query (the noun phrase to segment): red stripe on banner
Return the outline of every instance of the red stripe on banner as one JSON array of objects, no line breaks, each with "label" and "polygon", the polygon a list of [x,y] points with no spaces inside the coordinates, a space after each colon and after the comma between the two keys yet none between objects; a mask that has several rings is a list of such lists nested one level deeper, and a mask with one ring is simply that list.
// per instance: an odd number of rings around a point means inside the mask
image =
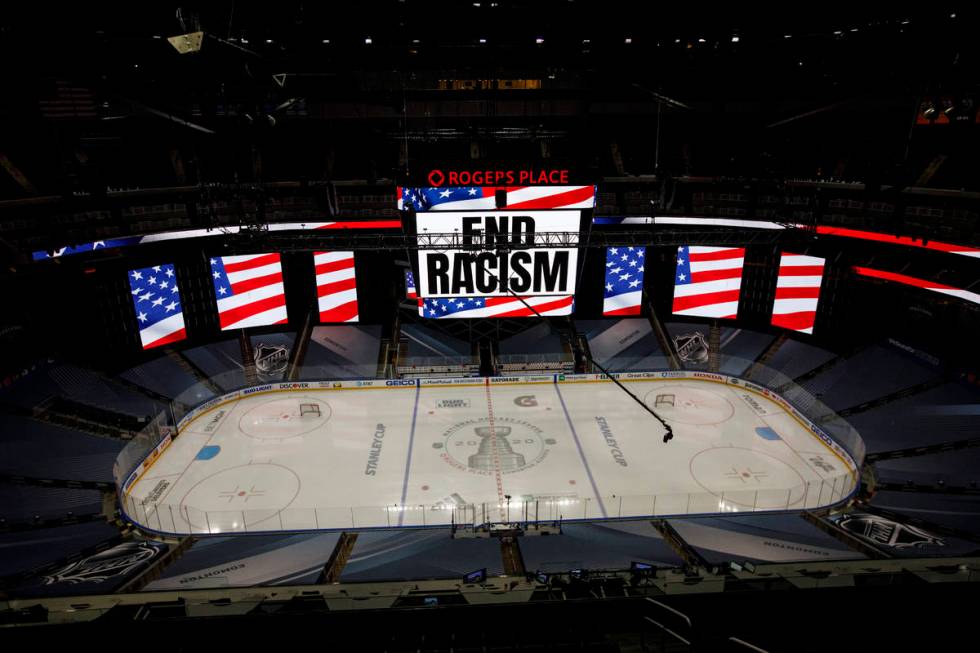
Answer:
[{"label": "red stripe on banner", "polygon": [[733,248],[712,252],[697,253],[689,250],[689,258],[691,262],[700,261],[713,261],[731,259],[744,258],[745,248]]},{"label": "red stripe on banner", "polygon": [[[530,304],[539,313],[543,313],[555,309],[571,305],[573,298],[572,296],[537,305]],[[490,316],[495,318],[514,317],[520,317],[533,316],[535,313],[523,305],[519,308],[508,312],[496,313]]]},{"label": "red stripe on banner", "polygon": [[320,311],[320,322],[345,322],[358,316],[358,306],[356,300],[332,308],[325,311]]},{"label": "red stripe on banner", "polygon": [[631,306],[603,312],[603,316],[615,316],[638,315],[641,313],[641,306],[637,305],[638,306]]},{"label": "red stripe on banner", "polygon": [[398,218],[393,220],[344,221],[340,221],[327,225],[317,227],[317,229],[372,229],[395,228],[400,228],[402,225]]},{"label": "red stripe on banner", "polygon": [[508,203],[507,209],[542,209],[555,208],[584,201],[594,196],[594,189],[591,185],[582,188],[546,196],[513,204]]},{"label": "red stripe on banner", "polygon": [[166,336],[143,346],[144,350],[165,345],[174,342],[182,340],[186,338],[186,328],[182,328]]},{"label": "red stripe on banner", "polygon": [[958,245],[942,242],[930,241],[925,244],[920,240],[904,236],[895,236],[873,232],[825,226],[817,226],[816,230],[818,234],[830,235],[882,242],[906,246],[953,253],[969,252],[973,253],[980,252],[980,248]]},{"label": "red stripe on banner", "polygon": [[820,286],[812,286],[808,287],[776,287],[775,299],[788,299],[809,298],[818,299],[820,294]]},{"label": "red stripe on banner", "polygon": [[281,271],[274,274],[242,280],[232,284],[231,285],[233,293],[238,294],[277,283],[281,283],[283,279]]},{"label": "red stripe on banner", "polygon": [[417,293],[413,291],[408,291],[407,294],[406,298],[409,299],[417,299],[418,297]]},{"label": "red stripe on banner", "polygon": [[315,265],[315,274],[318,275],[345,269],[353,268],[355,264],[353,257],[332,261]]},{"label": "red stripe on banner", "polygon": [[773,326],[800,331],[814,326],[816,311],[799,312],[783,314],[774,314],[771,322]]},{"label": "red stripe on banner", "polygon": [[787,265],[779,267],[779,276],[822,276],[824,269],[824,265],[808,265],[798,266]]},{"label": "red stripe on banner", "polygon": [[[278,307],[285,306],[285,296],[281,294],[221,312],[219,315],[222,328],[238,322],[256,314],[264,312]],[[282,320],[275,323],[282,323],[286,320]]]},{"label": "red stripe on banner", "polygon": [[739,298],[739,290],[736,289],[683,297],[674,297],[672,311],[676,313],[683,310],[722,303],[733,302],[737,302]]},{"label": "red stripe on banner", "polygon": [[522,300],[527,301],[530,297],[495,296],[485,297],[485,307],[493,307],[504,304],[510,303],[514,301]]},{"label": "red stripe on banner", "polygon": [[742,275],[742,268],[727,268],[729,269],[712,270],[696,272],[692,271],[691,278],[691,282],[693,283],[740,278]]},{"label": "red stripe on banner", "polygon": [[252,269],[279,262],[280,258],[279,253],[273,253],[264,255],[245,261],[233,263],[226,263],[222,260],[226,273],[232,273]]},{"label": "red stripe on banner", "polygon": [[356,288],[356,278],[351,278],[347,279],[344,279],[318,286],[318,297],[322,297],[347,290]]},{"label": "red stripe on banner", "polygon": [[895,273],[892,273],[863,267],[855,266],[853,269],[859,274],[865,276],[883,279],[897,282],[916,287],[928,289],[936,289],[959,290],[959,288]]}]

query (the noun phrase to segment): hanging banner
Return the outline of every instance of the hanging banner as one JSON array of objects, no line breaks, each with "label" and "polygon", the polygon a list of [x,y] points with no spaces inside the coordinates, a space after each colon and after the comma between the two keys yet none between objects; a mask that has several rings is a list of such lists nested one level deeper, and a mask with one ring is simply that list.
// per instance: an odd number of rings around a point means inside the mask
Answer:
[{"label": "hanging banner", "polygon": [[483,296],[508,296],[514,293],[524,296],[549,295],[572,295],[575,291],[577,264],[577,249],[573,247],[549,247],[550,244],[562,245],[577,241],[581,219],[579,211],[486,211],[482,212],[443,212],[418,214],[417,225],[420,247],[430,244],[432,235],[448,238],[450,249],[419,249],[418,254],[418,295],[423,298],[437,298]]}]

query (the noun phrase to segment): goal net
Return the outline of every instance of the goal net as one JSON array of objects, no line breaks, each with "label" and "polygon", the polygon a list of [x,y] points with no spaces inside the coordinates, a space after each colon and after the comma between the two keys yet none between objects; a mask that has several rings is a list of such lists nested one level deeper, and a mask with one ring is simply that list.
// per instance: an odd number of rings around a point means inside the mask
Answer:
[{"label": "goal net", "polygon": [[313,403],[300,403],[300,416],[313,416],[317,417],[321,416],[321,413],[319,404]]},{"label": "goal net", "polygon": [[675,394],[658,394],[655,398],[655,407],[668,406],[673,407],[675,404]]}]

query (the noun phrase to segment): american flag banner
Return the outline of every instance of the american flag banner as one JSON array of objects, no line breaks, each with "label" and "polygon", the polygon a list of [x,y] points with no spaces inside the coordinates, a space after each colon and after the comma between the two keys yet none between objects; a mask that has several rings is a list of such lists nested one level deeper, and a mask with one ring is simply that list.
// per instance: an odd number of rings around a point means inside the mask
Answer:
[{"label": "american flag banner", "polygon": [[644,247],[607,248],[603,311],[603,316],[617,316],[640,315],[641,309],[644,274]]},{"label": "american flag banner", "polygon": [[354,253],[350,251],[337,251],[335,252],[314,252],[314,258],[320,318],[320,322],[358,322],[358,309]]},{"label": "american flag banner", "polygon": [[683,315],[733,319],[737,317],[740,288],[745,252],[745,248],[694,246],[680,246],[678,250],[674,283],[673,315]]},{"label": "american flag banner", "polygon": [[406,298],[409,299],[417,299],[418,296],[413,273],[411,270],[405,270],[405,276]]},{"label": "american flag banner", "polygon": [[[426,318],[440,319],[455,318],[497,318],[532,317],[536,314],[515,297],[461,297],[459,298],[442,298],[418,299],[419,315]],[[540,296],[521,298],[543,316],[564,316],[572,314],[574,307],[574,295],[566,296]]]},{"label": "american flag banner", "polygon": [[435,211],[496,210],[495,192],[499,190],[506,191],[507,210],[556,209],[590,209],[594,207],[595,199],[595,186],[526,186],[506,187],[486,186],[444,187],[398,187],[397,205],[399,210],[413,208],[418,212]]},{"label": "american flag banner", "polygon": [[128,276],[137,317],[141,341],[143,349],[158,347],[185,339],[186,333],[179,292],[173,264],[165,264],[146,268],[130,270]]},{"label": "american flag banner", "polygon": [[771,325],[809,334],[813,334],[813,329],[823,276],[825,258],[793,254],[784,251],[781,256],[772,314]]},{"label": "american flag banner", "polygon": [[213,257],[210,261],[221,329],[225,330],[284,323],[288,322],[280,257],[278,253],[255,254]]}]

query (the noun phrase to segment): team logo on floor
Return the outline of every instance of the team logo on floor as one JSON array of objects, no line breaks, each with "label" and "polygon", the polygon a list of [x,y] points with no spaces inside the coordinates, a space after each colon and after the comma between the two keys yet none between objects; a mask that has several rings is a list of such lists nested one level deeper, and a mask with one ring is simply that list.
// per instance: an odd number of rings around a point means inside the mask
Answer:
[{"label": "team logo on floor", "polygon": [[913,526],[875,515],[863,513],[853,513],[844,516],[837,522],[840,527],[876,545],[899,549],[914,548],[920,548],[930,546],[945,546],[945,540]]},{"label": "team logo on floor", "polygon": [[682,334],[674,337],[673,341],[679,357],[684,363],[701,364],[707,363],[709,354],[709,346],[703,333],[697,331],[692,333]]},{"label": "team logo on floor", "polygon": [[256,347],[254,353],[255,365],[259,375],[263,380],[268,380],[281,378],[287,367],[289,352],[285,345],[272,345],[263,343],[259,343]]},{"label": "team logo on floor", "polygon": [[165,549],[159,545],[142,542],[127,542],[70,564],[44,577],[43,581],[46,586],[60,583],[75,584],[86,582],[102,583],[110,579],[127,575],[131,571],[148,562]]},{"label": "team logo on floor", "polygon": [[555,439],[547,437],[542,429],[527,421],[507,417],[497,418],[491,422],[489,417],[473,419],[458,423],[444,432],[441,439],[433,444],[433,449],[437,450],[444,461],[459,470],[482,475],[492,475],[498,469],[503,473],[520,472],[535,466],[546,458],[551,447],[557,443]]}]

